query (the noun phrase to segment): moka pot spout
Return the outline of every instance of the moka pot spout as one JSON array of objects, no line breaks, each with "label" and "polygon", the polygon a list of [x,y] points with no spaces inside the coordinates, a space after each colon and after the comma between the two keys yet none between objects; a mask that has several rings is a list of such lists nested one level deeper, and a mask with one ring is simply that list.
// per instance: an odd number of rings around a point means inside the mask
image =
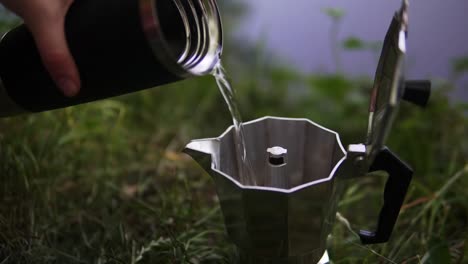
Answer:
[{"label": "moka pot spout", "polygon": [[220,143],[218,138],[209,138],[207,139],[199,139],[190,141],[186,146],[183,151],[185,153],[192,157],[205,171],[209,173],[212,169],[212,163],[215,167],[219,160],[219,147]]}]

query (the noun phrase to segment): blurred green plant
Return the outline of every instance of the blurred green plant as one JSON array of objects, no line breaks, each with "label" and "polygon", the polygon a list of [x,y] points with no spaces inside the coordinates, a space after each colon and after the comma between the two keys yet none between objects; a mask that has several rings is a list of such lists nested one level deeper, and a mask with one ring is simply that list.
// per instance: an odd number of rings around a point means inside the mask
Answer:
[{"label": "blurred green plant", "polygon": [[349,51],[366,51],[371,52],[374,56],[376,63],[377,63],[379,59],[382,46],[382,41],[366,41],[362,39],[355,36],[349,36],[351,37],[347,37],[342,43],[342,46],[344,50]]},{"label": "blurred green plant", "polygon": [[325,14],[330,17],[333,21],[341,21],[345,14],[344,10],[336,8],[329,7],[324,9]]},{"label": "blurred green plant", "polygon": [[3,33],[7,32],[7,31],[20,23],[20,19],[13,14],[11,13],[7,10],[1,5],[0,6],[0,34],[3,35]]},{"label": "blurred green plant", "polygon": [[453,69],[454,73],[455,73],[459,74],[468,72],[468,57],[462,57],[455,59],[453,62]]},{"label": "blurred green plant", "polygon": [[342,72],[341,51],[338,40],[339,36],[339,32],[341,27],[342,19],[344,18],[345,14],[344,10],[337,8],[332,8],[330,7],[323,10],[324,14],[330,18],[332,22],[329,33],[330,38],[330,42],[332,46],[332,54],[335,64],[337,74],[338,73]]},{"label": "blurred green plant", "polygon": [[452,65],[452,70],[453,74],[455,77],[459,77],[464,74],[468,73],[468,56],[462,56],[464,57],[457,58],[453,60]]}]

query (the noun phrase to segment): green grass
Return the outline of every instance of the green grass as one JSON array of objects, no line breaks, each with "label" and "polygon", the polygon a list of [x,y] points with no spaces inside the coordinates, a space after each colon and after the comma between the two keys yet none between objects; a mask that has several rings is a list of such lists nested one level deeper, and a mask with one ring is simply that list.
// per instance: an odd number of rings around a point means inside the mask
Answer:
[{"label": "green grass", "polygon": [[[0,120],[0,263],[234,263],[237,253],[225,234],[214,185],[207,174],[181,150],[190,139],[217,136],[230,124],[230,119],[221,97],[209,76],[105,101],[49,112]],[[448,102],[444,88],[450,84],[440,83],[426,111],[404,104],[389,139],[389,146],[415,169],[414,179],[390,243],[368,247],[360,245],[355,234],[348,229],[347,222],[354,231],[364,227],[371,229],[377,219],[383,188],[383,178],[374,175],[353,182],[344,195],[339,207],[340,220],[336,222],[330,245],[330,251],[335,263],[447,263],[450,259],[457,263],[467,263],[466,244],[468,220],[468,153],[466,108]],[[352,79],[337,75],[301,76],[284,69],[260,69],[258,74],[235,79],[234,84],[239,91],[241,109],[246,120],[266,115],[273,115],[309,118],[340,133],[345,144],[356,143],[363,140],[370,83],[368,79]]]},{"label": "green grass", "polygon": [[[183,126],[171,118],[181,119],[172,109],[160,110],[147,108],[144,101],[148,98],[163,98],[162,91],[150,91],[121,101],[111,100],[43,114],[1,120],[0,180],[1,184],[0,229],[0,263],[143,263],[176,262],[195,259],[228,259],[221,247],[211,248],[212,241],[224,241],[218,207],[215,200],[214,189],[210,186],[208,177],[185,156],[179,153],[180,148],[190,135],[183,136]],[[161,113],[160,121],[154,111]]]}]

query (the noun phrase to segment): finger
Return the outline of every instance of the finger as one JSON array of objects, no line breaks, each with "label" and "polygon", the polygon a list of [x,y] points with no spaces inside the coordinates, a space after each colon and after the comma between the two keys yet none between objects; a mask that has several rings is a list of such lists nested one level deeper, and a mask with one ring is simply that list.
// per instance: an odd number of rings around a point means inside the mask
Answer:
[{"label": "finger", "polygon": [[70,97],[75,95],[79,92],[80,86],[80,80],[78,71],[76,65],[67,45],[64,29],[64,19],[60,18],[58,19],[54,19],[42,21],[33,25],[28,25],[33,35],[44,65],[59,88],[65,95]]}]

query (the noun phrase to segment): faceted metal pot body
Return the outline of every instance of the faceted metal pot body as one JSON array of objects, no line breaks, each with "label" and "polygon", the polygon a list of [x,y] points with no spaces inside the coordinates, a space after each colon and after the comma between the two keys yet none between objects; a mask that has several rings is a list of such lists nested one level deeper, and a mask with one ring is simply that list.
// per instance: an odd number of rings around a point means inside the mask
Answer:
[{"label": "faceted metal pot body", "polygon": [[[345,153],[337,133],[305,119],[297,119],[266,117],[243,124],[247,156],[252,167],[254,185],[244,185],[239,173],[234,134],[235,130],[231,127],[218,138],[195,140],[187,145],[185,152],[191,155],[211,175],[215,182],[228,235],[238,247],[245,262],[276,263],[317,263],[325,253],[327,237],[330,233],[336,210],[336,203],[341,186],[336,180],[336,170],[345,159]],[[286,149],[287,153],[283,164],[272,164],[267,149],[277,146]]]}]

